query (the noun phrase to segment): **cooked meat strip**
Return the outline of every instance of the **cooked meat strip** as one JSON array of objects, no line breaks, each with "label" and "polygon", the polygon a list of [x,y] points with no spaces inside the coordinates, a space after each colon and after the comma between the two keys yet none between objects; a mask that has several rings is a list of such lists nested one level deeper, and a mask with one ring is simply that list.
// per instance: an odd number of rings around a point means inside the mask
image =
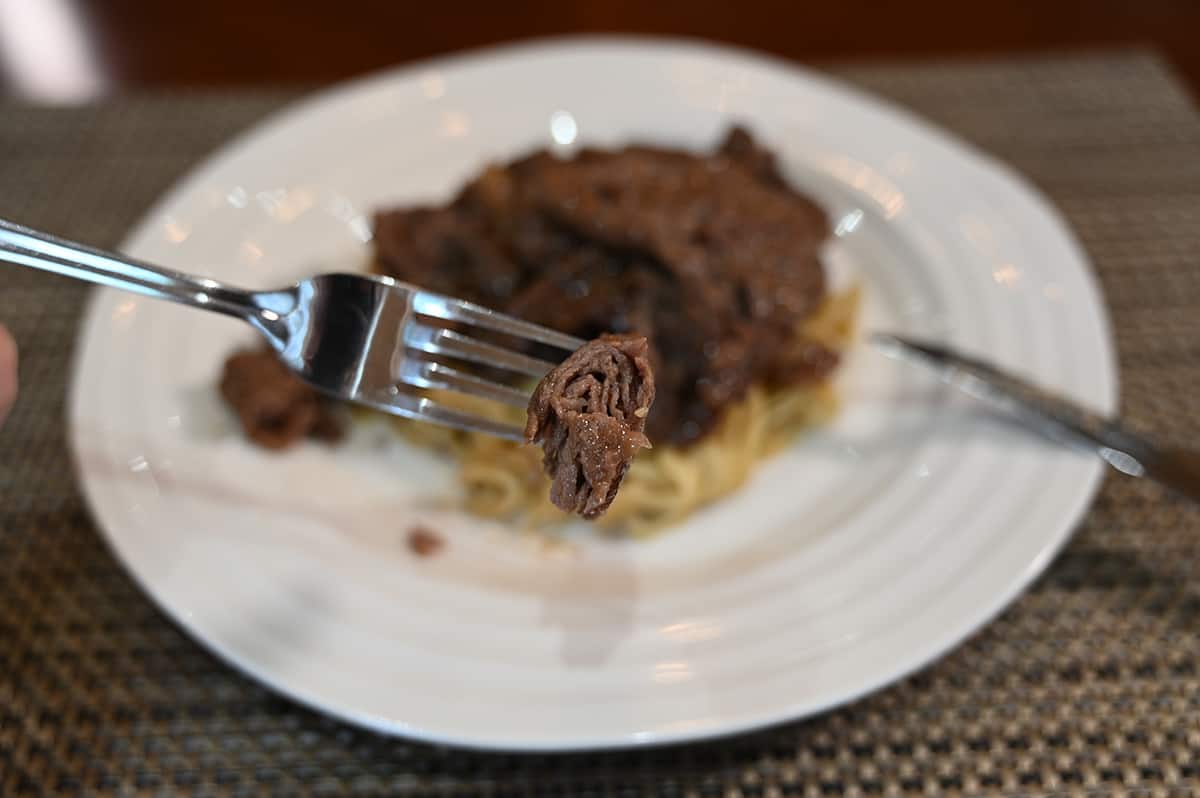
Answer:
[{"label": "cooked meat strip", "polygon": [[825,275],[817,251],[830,232],[824,211],[786,184],[773,154],[737,127],[711,155],[640,146],[614,151],[586,149],[565,160],[543,150],[486,170],[445,207],[392,210],[376,216],[376,267],[385,274],[469,299],[588,340],[604,332],[637,334],[649,338],[648,359],[656,371],[659,399],[647,422],[646,433],[653,442],[687,445],[704,435],[754,383],[775,386],[822,378],[836,366],[837,354],[799,339],[797,329],[825,295]]},{"label": "cooked meat strip", "polygon": [[226,361],[220,386],[221,394],[235,411],[248,438],[266,448],[283,449],[306,437],[335,440],[341,437],[343,430],[328,401],[291,372],[272,351],[238,351]]},{"label": "cooked meat strip", "polygon": [[648,359],[647,339],[637,336],[605,335],[584,345],[543,378],[533,393],[529,406],[525,434],[527,442],[542,444],[544,470],[552,478],[551,502],[561,509],[592,520],[605,512],[613,501],[637,450],[651,445],[643,430],[655,395],[654,379]]}]

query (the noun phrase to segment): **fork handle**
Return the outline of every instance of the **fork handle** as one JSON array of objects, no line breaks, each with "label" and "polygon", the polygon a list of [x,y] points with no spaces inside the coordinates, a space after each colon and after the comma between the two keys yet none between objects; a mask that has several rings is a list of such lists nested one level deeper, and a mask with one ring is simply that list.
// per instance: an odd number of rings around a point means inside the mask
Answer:
[{"label": "fork handle", "polygon": [[254,320],[263,312],[252,293],[203,278],[199,278],[154,266],[119,255],[56,237],[0,219],[0,259],[15,264],[43,270],[93,283],[235,316],[248,321]]}]

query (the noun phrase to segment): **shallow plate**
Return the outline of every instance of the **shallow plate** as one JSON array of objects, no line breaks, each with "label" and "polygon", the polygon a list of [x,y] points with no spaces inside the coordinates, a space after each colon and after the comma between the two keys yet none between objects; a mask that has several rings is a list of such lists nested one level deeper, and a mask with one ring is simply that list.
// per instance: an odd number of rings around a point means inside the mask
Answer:
[{"label": "shallow plate", "polygon": [[[83,331],[71,409],[73,443],[89,502],[116,552],[153,598],[177,621],[232,664],[299,701],[372,729],[457,744],[514,749],[570,749],[692,739],[797,718],[855,698],[928,663],[991,618],[1046,566],[1090,501],[1101,472],[1097,462],[1001,428],[922,374],[856,349],[842,376],[846,407],[839,421],[766,464],[746,489],[650,542],[616,542],[585,535],[557,547],[448,509],[454,479],[449,465],[367,424],[339,449],[313,444],[276,456],[242,442],[214,393],[222,359],[253,334],[223,317],[106,291],[96,294]],[[864,281],[868,327],[947,339],[1110,411],[1117,384],[1103,307],[1084,257],[1052,209],[1002,167],[896,109],[794,67],[738,52],[683,43],[586,39],[506,48],[390,72],[328,91],[260,125],[209,160],[163,199],[128,240],[126,250],[146,259],[254,288],[275,287],[303,273],[363,266],[372,209],[397,203],[442,201],[488,161],[540,146],[614,145],[634,139],[695,148],[710,147],[732,121],[744,121],[777,152],[793,180],[828,206],[839,232],[828,256],[840,278]],[[439,557],[416,558],[404,542],[414,524],[435,528],[448,542]]]}]

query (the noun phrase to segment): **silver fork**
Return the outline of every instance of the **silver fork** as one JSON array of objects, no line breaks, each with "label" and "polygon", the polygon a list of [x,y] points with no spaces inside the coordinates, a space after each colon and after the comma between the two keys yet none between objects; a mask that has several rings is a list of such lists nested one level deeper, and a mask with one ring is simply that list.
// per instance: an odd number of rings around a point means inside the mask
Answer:
[{"label": "silver fork", "polygon": [[[521,343],[538,343],[568,353],[584,345],[582,340],[469,303],[384,277],[346,274],[323,274],[275,291],[250,291],[147,264],[0,220],[0,260],[236,317],[252,325],[298,376],[325,394],[391,414],[523,441],[521,428],[440,404],[413,389],[453,391],[525,409],[529,399],[528,392],[470,372],[454,362],[487,366],[513,376],[540,378],[556,364],[518,351]],[[471,335],[481,329],[513,338],[515,349]]]}]

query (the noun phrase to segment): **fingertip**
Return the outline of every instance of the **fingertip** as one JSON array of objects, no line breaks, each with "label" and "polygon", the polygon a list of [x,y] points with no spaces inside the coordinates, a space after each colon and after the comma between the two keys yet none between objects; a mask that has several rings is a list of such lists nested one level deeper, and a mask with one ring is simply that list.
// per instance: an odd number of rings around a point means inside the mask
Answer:
[{"label": "fingertip", "polygon": [[5,420],[15,401],[18,385],[18,353],[16,343],[12,336],[4,326],[0,324],[0,425]]}]

